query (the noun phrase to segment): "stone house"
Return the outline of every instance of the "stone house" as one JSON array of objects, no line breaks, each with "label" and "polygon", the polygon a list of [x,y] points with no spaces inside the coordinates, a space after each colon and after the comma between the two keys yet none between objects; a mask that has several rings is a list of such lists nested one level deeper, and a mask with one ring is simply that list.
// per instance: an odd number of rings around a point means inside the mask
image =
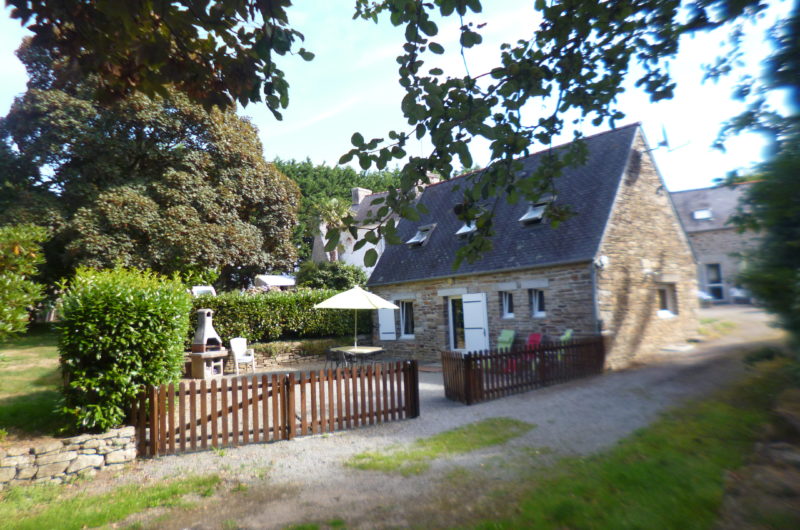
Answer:
[{"label": "stone house", "polygon": [[[557,337],[572,329],[575,337],[605,335],[608,347],[608,365],[613,368],[624,366],[635,357],[683,340],[696,329],[697,300],[694,257],[638,123],[585,138],[588,157],[584,166],[567,169],[555,182],[555,193],[534,204],[511,204],[503,198],[493,199],[494,225],[493,247],[474,263],[463,263],[457,271],[452,268],[455,252],[465,241],[457,232],[469,232],[470,227],[456,218],[453,208],[461,199],[461,193],[453,187],[469,185],[469,175],[429,186],[419,199],[429,212],[418,222],[400,221],[399,234],[407,244],[387,246],[368,283],[373,292],[400,305],[400,311],[381,310],[375,320],[374,341],[393,353],[419,358],[437,359],[441,350],[477,351],[496,346],[501,329],[515,330],[515,344],[524,344],[532,332]],[[568,207],[574,215],[553,229],[547,218],[547,208],[554,203]],[[523,159],[522,177],[533,172],[544,156],[541,152]]]},{"label": "stone house", "polygon": [[729,224],[730,217],[735,214],[741,198],[747,191],[751,183],[740,183],[733,186],[725,186],[688,190],[672,193],[673,202],[692,246],[697,260],[697,276],[699,288],[718,303],[749,302],[749,295],[745,290],[737,286],[737,276],[744,266],[746,254],[757,247],[758,237],[752,232],[739,233],[734,225]]}]

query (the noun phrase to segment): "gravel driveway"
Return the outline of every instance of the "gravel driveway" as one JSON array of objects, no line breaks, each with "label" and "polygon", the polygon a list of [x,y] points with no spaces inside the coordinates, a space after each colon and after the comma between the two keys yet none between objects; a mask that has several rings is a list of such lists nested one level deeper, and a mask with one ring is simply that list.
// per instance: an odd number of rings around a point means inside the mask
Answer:
[{"label": "gravel driveway", "polygon": [[[435,524],[410,508],[432,504],[441,493],[443,477],[453,476],[453,470],[477,470],[502,475],[513,469],[516,453],[542,452],[542,466],[563,455],[586,455],[603,449],[654,420],[660,412],[687,399],[701,396],[741,376],[745,370],[738,353],[780,338],[780,332],[768,327],[764,313],[752,308],[730,307],[705,310],[701,316],[737,322],[737,328],[721,339],[700,345],[689,351],[665,352],[647,359],[645,365],[467,407],[444,399],[441,373],[420,372],[421,418],[333,434],[304,437],[289,441],[226,449],[223,456],[212,451],[138,462],[116,480],[152,480],[195,473],[219,472],[224,478],[248,484],[246,493],[226,493],[223,498],[203,502],[203,507],[157,523],[158,527],[220,528],[223,524],[251,528],[272,528],[310,521],[346,520],[348,527],[386,527]],[[342,463],[355,454],[406,443],[482,419],[502,416],[519,419],[536,425],[530,432],[504,445],[434,462],[430,470],[418,476],[406,477],[346,468]]]}]

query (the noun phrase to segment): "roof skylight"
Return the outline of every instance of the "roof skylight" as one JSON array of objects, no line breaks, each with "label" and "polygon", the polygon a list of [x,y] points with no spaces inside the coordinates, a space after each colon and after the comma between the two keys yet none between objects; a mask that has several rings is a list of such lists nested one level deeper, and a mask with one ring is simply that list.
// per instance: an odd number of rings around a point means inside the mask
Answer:
[{"label": "roof skylight", "polygon": [[460,237],[462,237],[476,231],[477,227],[475,220],[466,221],[458,231],[455,234]]},{"label": "roof skylight", "polygon": [[533,224],[541,222],[548,206],[555,200],[555,196],[551,195],[547,195],[542,197],[535,203],[530,204],[526,212],[517,220],[524,224]]},{"label": "roof skylight", "polygon": [[434,224],[419,227],[416,233],[413,237],[406,241],[407,244],[411,246],[420,246],[424,244],[429,238],[432,232],[436,225]]}]

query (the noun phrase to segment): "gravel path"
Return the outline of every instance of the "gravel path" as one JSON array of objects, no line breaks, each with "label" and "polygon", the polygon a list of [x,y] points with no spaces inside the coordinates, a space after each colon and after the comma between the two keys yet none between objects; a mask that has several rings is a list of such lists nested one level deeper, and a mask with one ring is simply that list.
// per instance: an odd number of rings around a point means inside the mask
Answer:
[{"label": "gravel path", "polygon": [[[467,407],[444,399],[440,373],[420,373],[421,418],[339,433],[298,438],[292,441],[225,449],[224,455],[212,452],[167,457],[135,464],[116,480],[152,480],[195,473],[219,472],[224,478],[248,484],[248,492],[225,494],[224,498],[203,503],[203,507],[157,523],[158,527],[218,528],[233,521],[245,528],[278,528],[295,523],[344,519],[349,527],[391,527],[412,524],[434,525],[434,521],[416,519],[409,507],[428,505],[441,495],[442,480],[457,470],[484,470],[491,468],[502,476],[513,472],[514,455],[534,448],[542,453],[542,466],[562,455],[584,455],[600,451],[654,420],[660,412],[687,399],[702,396],[744,374],[739,353],[758,344],[780,338],[780,332],[768,327],[766,315],[751,308],[723,308],[704,311],[703,317],[737,321],[737,328],[725,337],[684,352],[666,352],[651,358],[642,366]],[[403,444],[482,419],[502,416],[519,419],[536,425],[531,431],[505,445],[436,461],[428,472],[413,478],[344,468],[343,462],[359,452],[380,450],[396,444]]]}]

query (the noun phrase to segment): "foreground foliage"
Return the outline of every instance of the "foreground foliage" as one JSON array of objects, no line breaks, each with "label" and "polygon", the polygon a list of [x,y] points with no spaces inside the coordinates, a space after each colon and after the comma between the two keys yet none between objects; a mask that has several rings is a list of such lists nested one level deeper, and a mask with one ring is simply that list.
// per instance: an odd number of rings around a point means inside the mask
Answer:
[{"label": "foreground foliage", "polygon": [[194,494],[206,497],[212,494],[221,482],[217,474],[179,479],[148,486],[138,485],[123,486],[103,494],[69,496],[69,490],[63,486],[45,485],[13,488],[0,494],[0,528],[31,529],[57,528],[67,530],[99,527],[121,521],[129,516],[151,508],[162,507],[191,506],[190,502],[183,499],[185,495]]},{"label": "foreground foliage", "polygon": [[47,237],[47,232],[42,228],[32,225],[0,226],[0,342],[24,331],[29,321],[29,313],[35,303],[43,297],[43,287],[31,280],[37,273],[37,266],[43,262],[41,245]]},{"label": "foreground foliage", "polygon": [[[502,45],[492,68],[469,68],[470,50],[482,45],[483,23],[470,17],[483,11],[481,0],[354,0],[356,18],[378,22],[382,20],[404,31],[397,45],[398,81],[405,91],[399,105],[407,124],[380,137],[366,138],[358,132],[351,136],[352,149],[339,162],[357,161],[362,169],[385,168],[393,161],[403,160],[399,190],[391,190],[378,216],[384,223],[370,231],[371,237],[384,236],[389,243],[399,243],[390,209],[413,222],[420,218],[414,190],[434,173],[449,179],[459,167],[472,167],[474,146],[490,145],[490,169],[471,176],[472,186],[465,189],[461,220],[477,220],[477,231],[459,251],[458,259],[475,260],[491,243],[491,214],[479,208],[480,200],[508,193],[509,198],[534,201],[549,190],[565,165],[583,163],[585,154],[580,143],[573,144],[563,157],[551,156],[529,177],[518,179],[516,158],[550,146],[560,134],[580,136],[586,123],[614,125],[626,115],[617,108],[618,97],[632,81],[655,101],[672,97],[675,85],[668,63],[678,51],[681,38],[696,32],[725,28],[731,32],[730,40],[740,42],[747,20],[756,18],[770,6],[765,0],[609,0],[591,3],[584,0],[534,1],[536,15],[520,22],[522,39]],[[34,32],[36,42],[66,64],[57,77],[99,75],[95,96],[107,101],[134,92],[163,95],[172,85],[207,107],[263,101],[278,119],[289,101],[288,83],[277,59],[295,52],[308,61],[314,55],[298,46],[303,37],[290,23],[290,0],[220,0],[200,4],[186,0],[164,1],[156,11],[149,2],[130,2],[125,10],[107,2],[29,2],[25,0],[6,0],[14,9],[11,14]],[[406,150],[415,140],[431,147],[425,156],[409,156]],[[716,70],[729,70],[739,57],[731,53]],[[555,203],[549,213],[554,222],[568,214]],[[464,64],[464,69],[445,71],[439,64]],[[449,44],[448,29],[456,30],[457,43]],[[338,234],[335,229],[328,234],[335,246]]]},{"label": "foreground foliage", "polygon": [[80,430],[106,430],[120,425],[125,421],[132,402],[142,385],[156,385],[177,380],[182,372],[184,343],[189,327],[190,296],[178,280],[169,280],[154,273],[116,267],[106,272],[80,268],[63,299],[59,344],[62,367],[67,384],[64,388],[64,411],[71,419],[73,426]]}]

